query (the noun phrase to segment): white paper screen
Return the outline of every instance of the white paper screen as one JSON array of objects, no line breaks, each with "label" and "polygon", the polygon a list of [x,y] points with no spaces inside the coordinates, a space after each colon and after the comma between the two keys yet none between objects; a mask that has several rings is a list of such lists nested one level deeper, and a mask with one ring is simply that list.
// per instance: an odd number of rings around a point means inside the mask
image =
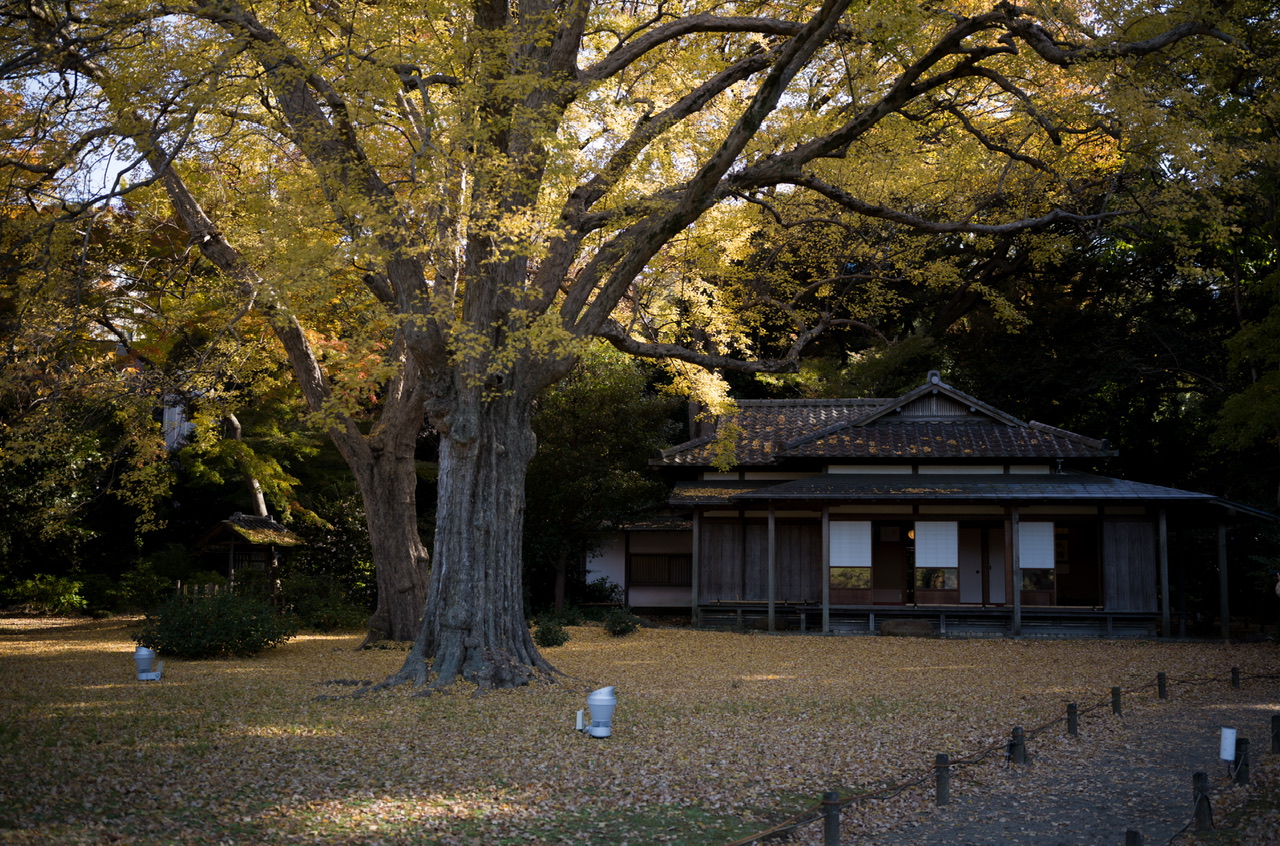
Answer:
[{"label": "white paper screen", "polygon": [[1054,544],[1055,535],[1053,522],[1024,522],[1019,525],[1019,566],[1024,569],[1052,569],[1055,563]]},{"label": "white paper screen", "polygon": [[954,568],[958,566],[958,522],[916,522],[915,527],[915,559],[917,567],[946,568]]},{"label": "white paper screen", "polygon": [[830,567],[871,567],[872,524],[868,521],[831,521],[830,526],[831,554]]}]

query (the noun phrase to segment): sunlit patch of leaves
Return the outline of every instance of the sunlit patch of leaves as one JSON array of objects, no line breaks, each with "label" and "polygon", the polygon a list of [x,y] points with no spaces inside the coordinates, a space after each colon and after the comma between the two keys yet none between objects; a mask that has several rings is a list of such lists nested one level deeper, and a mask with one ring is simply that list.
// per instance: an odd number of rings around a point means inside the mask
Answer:
[{"label": "sunlit patch of leaves", "polygon": [[[1274,646],[1096,641],[1045,642],[779,636],[646,628],[616,639],[599,627],[571,627],[571,640],[544,653],[565,674],[559,682],[477,696],[464,684],[425,699],[406,688],[356,697],[339,680],[378,680],[398,669],[404,655],[396,650],[358,650],[358,634],[305,635],[258,657],[211,661],[167,660],[163,682],[136,682],[130,620],[20,628],[0,620],[0,767],[23,778],[0,780],[0,841],[19,843],[137,842],[516,843],[713,843],[734,840],[794,814],[830,788],[851,794],[898,782],[925,768],[939,751],[958,755],[1000,742],[1010,727],[1054,718],[1068,701],[1095,702],[1114,685],[1138,687],[1163,670],[1172,678],[1221,676],[1237,665],[1248,675],[1271,671]],[[612,738],[598,741],[572,730],[589,691],[606,684],[618,691]],[[856,814],[871,831],[913,811],[921,797],[906,795]],[[1173,699],[1209,696],[1207,687],[1174,687]],[[975,767],[966,778],[991,778]]]}]

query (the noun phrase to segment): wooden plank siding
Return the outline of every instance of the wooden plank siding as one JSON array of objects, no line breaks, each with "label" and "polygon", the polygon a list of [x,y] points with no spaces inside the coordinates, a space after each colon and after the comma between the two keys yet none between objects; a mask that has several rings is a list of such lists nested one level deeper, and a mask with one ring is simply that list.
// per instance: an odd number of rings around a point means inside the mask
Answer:
[{"label": "wooden plank siding", "polygon": [[1103,558],[1105,609],[1111,611],[1137,611],[1152,612],[1157,609],[1157,555],[1155,526],[1148,520],[1106,520],[1103,524]]},{"label": "wooden plank siding", "polygon": [[738,520],[704,518],[700,525],[698,590],[699,602],[706,604],[724,601],[740,601],[742,584],[743,532]]},{"label": "wooden plank siding", "polygon": [[778,551],[777,600],[785,602],[819,602],[822,595],[822,542],[820,521],[789,521],[779,520],[777,524]]},{"label": "wooden plank siding", "polygon": [[[723,601],[768,601],[768,525],[764,519],[752,518],[742,522],[730,519],[707,518],[701,521],[699,560],[698,600],[705,604]],[[777,546],[776,602],[817,602],[821,600],[822,552],[821,525],[817,520],[800,521],[780,519],[776,524]]]}]

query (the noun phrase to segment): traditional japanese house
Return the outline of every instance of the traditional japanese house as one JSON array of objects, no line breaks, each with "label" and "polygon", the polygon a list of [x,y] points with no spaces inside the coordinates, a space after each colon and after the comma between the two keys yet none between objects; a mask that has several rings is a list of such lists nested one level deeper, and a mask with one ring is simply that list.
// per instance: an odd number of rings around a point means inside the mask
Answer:
[{"label": "traditional japanese house", "polygon": [[935,370],[921,387],[894,399],[780,400],[742,401],[736,419],[736,466],[727,472],[713,468],[714,431],[665,451],[656,463],[677,478],[670,501],[678,516],[674,520],[637,523],[589,562],[590,570],[626,585],[628,603],[638,607],[686,607],[701,625],[754,624],[822,631],[879,631],[885,620],[907,617],[927,620],[938,633],[1147,635],[1170,632],[1169,525],[1190,513],[1228,516],[1240,507],[1206,494],[1108,477],[1091,471],[1116,454],[1109,443],[1035,422],[1024,422],[946,384]]}]

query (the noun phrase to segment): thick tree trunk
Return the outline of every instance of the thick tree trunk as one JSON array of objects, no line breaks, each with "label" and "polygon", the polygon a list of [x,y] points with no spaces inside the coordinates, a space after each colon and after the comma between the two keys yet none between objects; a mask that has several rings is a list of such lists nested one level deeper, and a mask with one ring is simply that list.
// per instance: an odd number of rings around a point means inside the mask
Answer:
[{"label": "thick tree trunk", "polygon": [[351,466],[359,485],[365,510],[377,583],[377,607],[370,621],[367,642],[379,640],[410,641],[417,636],[421,614],[427,598],[429,557],[418,531],[416,501],[417,474],[412,454],[407,456],[383,453],[375,455],[366,463]]},{"label": "thick tree trunk", "polygon": [[428,594],[429,556],[418,531],[416,496],[417,477],[415,455],[416,443],[425,423],[416,362],[406,356],[403,371],[387,387],[381,399],[381,413],[368,435],[351,426],[330,428],[329,434],[357,480],[365,512],[377,582],[377,607],[370,622],[366,643],[380,639],[414,641]]},{"label": "thick tree trunk", "polygon": [[528,400],[516,393],[475,401],[473,408],[452,414],[452,425],[442,434],[436,532],[427,604],[419,635],[401,671],[385,684],[431,682],[431,688],[444,687],[460,676],[484,689],[521,685],[555,672],[533,644],[524,616],[521,565],[525,474],[535,448]]}]

